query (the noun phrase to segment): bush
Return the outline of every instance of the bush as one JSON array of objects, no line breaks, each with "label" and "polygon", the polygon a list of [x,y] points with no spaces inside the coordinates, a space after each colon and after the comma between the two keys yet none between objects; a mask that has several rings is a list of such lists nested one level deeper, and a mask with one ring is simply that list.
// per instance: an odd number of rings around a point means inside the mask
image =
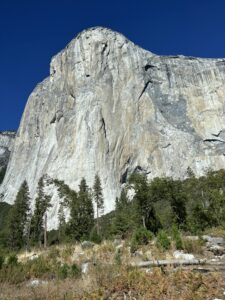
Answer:
[{"label": "bush", "polygon": [[90,241],[95,242],[93,243],[99,244],[103,241],[102,240],[101,236],[97,233],[97,229],[95,227],[91,230],[90,234],[90,238],[89,236]]},{"label": "bush", "polygon": [[177,225],[173,225],[172,228],[172,236],[174,243],[175,241],[175,246],[177,250],[182,250],[183,248],[183,242],[178,228]]},{"label": "bush", "polygon": [[7,261],[7,265],[14,266],[18,264],[18,258],[16,254],[12,254],[8,257]]},{"label": "bush", "polygon": [[52,267],[50,264],[50,260],[48,259],[44,259],[43,257],[39,257],[31,261],[28,261],[25,265],[27,272],[33,277],[39,278],[43,277],[47,278],[52,277],[52,276],[54,272]]},{"label": "bush", "polygon": [[143,227],[138,227],[133,233],[131,241],[131,250],[130,248],[131,253],[134,253],[137,249],[139,245],[144,245],[148,244],[149,241],[152,240],[153,236],[153,234],[149,231]]},{"label": "bush", "polygon": [[114,260],[116,265],[120,266],[122,262],[121,259],[121,254],[118,252],[117,252],[114,257]]},{"label": "bush", "polygon": [[58,271],[58,278],[60,279],[64,279],[68,277],[69,273],[69,269],[70,269],[68,265],[66,264],[62,264],[64,265],[59,266]]},{"label": "bush", "polygon": [[163,230],[159,231],[159,232],[157,236],[157,241],[156,243],[157,247],[162,248],[163,250],[167,250],[170,249],[170,245],[171,245],[170,241],[165,231]]},{"label": "bush", "polygon": [[188,253],[199,254],[203,254],[203,247],[205,243],[205,241],[201,239],[197,240],[184,240],[183,247],[184,251]]},{"label": "bush", "polygon": [[135,230],[132,236],[132,243],[139,245],[144,245],[148,244],[149,241],[152,240],[153,236],[153,234],[149,231],[143,227],[139,227],[139,228]]},{"label": "bush", "polygon": [[70,276],[74,278],[76,278],[80,276],[81,274],[81,269],[75,264],[74,263],[71,267],[70,272]]}]

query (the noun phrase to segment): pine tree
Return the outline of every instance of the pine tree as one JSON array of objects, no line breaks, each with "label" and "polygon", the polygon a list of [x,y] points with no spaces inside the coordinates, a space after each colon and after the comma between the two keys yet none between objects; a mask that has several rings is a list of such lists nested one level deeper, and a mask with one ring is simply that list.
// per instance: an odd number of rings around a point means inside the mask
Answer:
[{"label": "pine tree", "polygon": [[89,235],[94,223],[94,212],[93,205],[89,189],[84,178],[83,178],[80,183],[79,188],[79,192],[77,193],[73,191],[73,193],[70,193],[69,210],[70,208],[70,218],[69,223],[67,229],[68,234],[75,240],[79,240],[83,238],[87,238]]},{"label": "pine tree", "polygon": [[79,188],[78,199],[79,204],[80,202],[81,208],[81,213],[80,211],[81,216],[82,226],[82,230],[83,236],[88,236],[94,224],[94,211],[91,194],[89,189],[84,178],[81,181]]},{"label": "pine tree", "polygon": [[68,198],[67,199],[67,204],[70,211],[70,218],[68,223],[66,227],[66,234],[72,238],[74,240],[78,240],[80,239],[82,235],[80,233],[80,205],[78,202],[78,196],[76,192],[74,191],[72,192],[70,192],[70,194]]},{"label": "pine tree", "polygon": [[59,233],[59,239],[60,239],[64,236],[65,232],[66,222],[64,210],[64,206],[62,202],[61,201],[60,206],[58,212],[58,217],[59,225],[58,229]]},{"label": "pine tree", "polygon": [[112,230],[114,234],[118,234],[123,237],[125,237],[124,236],[131,226],[132,220],[131,213],[131,209],[132,207],[130,202],[129,204],[129,201],[127,197],[126,191],[123,189],[121,193],[120,198],[116,198],[115,216],[113,220],[112,226]]},{"label": "pine tree", "polygon": [[9,219],[9,242],[11,247],[15,249],[18,249],[25,245],[28,241],[27,242],[28,236],[28,228],[30,212],[30,202],[29,189],[26,181],[24,181],[21,186],[17,194],[15,202],[12,209],[11,208]]},{"label": "pine tree", "polygon": [[[42,176],[38,182],[37,197],[35,201],[35,206],[34,213],[31,220],[31,230],[32,238],[33,242],[39,242],[40,247],[42,243],[43,234],[46,234],[46,231],[45,224],[43,223],[47,223],[46,220],[47,215],[46,214],[49,207],[51,207],[50,200],[51,202],[51,197],[47,195],[45,195],[44,190],[44,179]],[[44,221],[45,218],[45,222]]]},{"label": "pine tree", "polygon": [[136,222],[140,225],[138,226],[142,225],[144,228],[156,233],[161,226],[160,222],[156,215],[155,209],[153,205],[154,200],[151,196],[150,191],[148,184],[146,175],[136,173],[131,176],[129,180],[133,185],[135,190],[135,194],[134,198],[136,209]]},{"label": "pine tree", "polygon": [[102,191],[101,182],[99,177],[97,173],[95,176],[95,180],[93,188],[94,194],[94,200],[96,205],[97,219],[97,232],[99,235],[100,231],[99,222],[100,213],[103,213],[104,211],[104,201]]}]

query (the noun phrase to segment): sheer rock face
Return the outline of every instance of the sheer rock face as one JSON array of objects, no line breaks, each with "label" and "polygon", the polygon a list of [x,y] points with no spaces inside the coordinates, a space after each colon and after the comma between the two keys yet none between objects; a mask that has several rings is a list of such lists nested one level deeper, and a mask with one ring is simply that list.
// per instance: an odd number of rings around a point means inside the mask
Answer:
[{"label": "sheer rock face", "polygon": [[[122,35],[103,28],[94,28],[81,33],[61,52],[52,59],[49,77],[37,86],[29,98],[23,115],[6,175],[0,190],[4,195],[4,201],[12,202],[23,180],[27,178],[32,197],[34,197],[38,180],[44,174],[63,181],[76,190],[82,177],[86,178],[88,184],[92,186],[96,172],[100,176],[104,190],[106,211],[113,210],[115,199],[128,176],[134,171],[145,172],[149,177],[162,176],[185,177],[188,166],[199,176],[208,168],[217,169],[225,167],[225,59],[204,59],[180,56],[158,56],[142,49],[130,42]],[[54,204],[49,223],[51,228],[56,226],[58,201],[55,195],[52,200]]]},{"label": "sheer rock face", "polygon": [[15,132],[3,131],[5,132],[0,132],[0,171],[4,168],[6,168],[9,160],[10,154],[10,153],[12,150],[16,133]]}]

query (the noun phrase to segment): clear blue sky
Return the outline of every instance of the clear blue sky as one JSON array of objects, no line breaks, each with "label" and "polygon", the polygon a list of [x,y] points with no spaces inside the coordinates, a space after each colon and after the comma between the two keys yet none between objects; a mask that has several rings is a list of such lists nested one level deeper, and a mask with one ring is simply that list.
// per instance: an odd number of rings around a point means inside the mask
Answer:
[{"label": "clear blue sky", "polygon": [[120,32],[139,45],[157,54],[180,54],[204,57],[225,57],[225,0],[107,0],[29,0],[0,0],[0,130],[17,129],[27,98],[37,83],[41,81],[48,75],[50,59],[66,45],[81,30],[94,26],[105,26]]}]

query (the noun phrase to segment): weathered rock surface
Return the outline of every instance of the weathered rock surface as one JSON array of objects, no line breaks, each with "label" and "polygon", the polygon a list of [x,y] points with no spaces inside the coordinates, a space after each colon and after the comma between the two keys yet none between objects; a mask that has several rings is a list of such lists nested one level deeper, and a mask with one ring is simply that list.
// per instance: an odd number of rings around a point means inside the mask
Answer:
[{"label": "weathered rock surface", "polygon": [[[98,172],[103,185],[106,211],[110,211],[114,206],[115,198],[128,175],[135,171],[145,172],[150,178],[163,175],[177,177],[184,177],[189,166],[199,176],[208,168],[217,169],[225,167],[225,59],[204,59],[180,56],[159,56],[142,49],[126,39],[123,35],[104,28],[93,28],[81,33],[61,52],[52,59],[49,77],[37,86],[29,98],[23,115],[13,151],[5,178],[0,190],[6,202],[12,202],[23,180],[27,178],[32,197],[34,196],[38,180],[44,174],[64,181],[73,188],[77,188],[81,177],[85,177],[89,185],[93,184],[94,176]],[[57,212],[50,218],[50,227],[56,227]],[[55,213],[58,207],[56,202],[54,207]]]},{"label": "weathered rock surface", "polygon": [[12,150],[16,133],[15,132],[3,131],[5,132],[0,132],[0,172],[1,170],[1,169],[6,167],[8,163],[10,155],[10,153]]}]

